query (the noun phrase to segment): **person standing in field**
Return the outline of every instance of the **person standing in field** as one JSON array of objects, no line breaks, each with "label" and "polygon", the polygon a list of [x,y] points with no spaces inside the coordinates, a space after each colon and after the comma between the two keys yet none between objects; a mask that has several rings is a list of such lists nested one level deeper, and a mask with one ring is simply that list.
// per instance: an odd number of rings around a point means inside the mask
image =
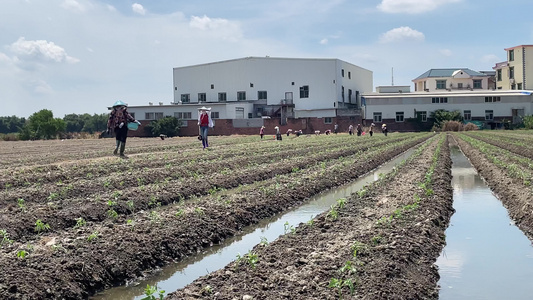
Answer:
[{"label": "person standing in field", "polygon": [[208,142],[208,129],[213,127],[215,125],[214,124],[211,117],[211,108],[207,108],[204,106],[200,108],[199,109],[198,124],[200,128],[200,135],[202,140],[203,148],[204,149],[208,148],[209,147]]},{"label": "person standing in field", "polygon": [[375,125],[374,123],[371,123],[369,130],[369,133],[372,138],[373,134],[373,133]]},{"label": "person standing in field", "polygon": [[116,137],[116,147],[113,153],[116,156],[120,148],[120,157],[127,158],[124,153],[128,131],[128,122],[133,122],[139,125],[142,124],[130,115],[127,111],[127,104],[119,100],[113,104],[113,108],[108,119],[107,130],[108,135],[112,128],[113,129]]},{"label": "person standing in field", "polygon": [[349,135],[353,135],[353,125],[350,124],[348,128]]},{"label": "person standing in field", "polygon": [[265,126],[262,126],[260,129],[260,135],[261,139],[263,139]]},{"label": "person standing in field", "polygon": [[280,140],[280,141],[282,140],[282,136],[280,130],[278,126],[275,126],[276,134],[276,140]]},{"label": "person standing in field", "polygon": [[337,134],[338,132],[339,127],[337,123],[335,123],[334,128],[334,133]]},{"label": "person standing in field", "polygon": [[357,136],[361,136],[363,131],[362,128],[361,124],[358,124],[356,129],[357,133]]},{"label": "person standing in field", "polygon": [[382,125],[382,132],[383,132],[386,137],[388,133],[388,131],[387,126],[384,122]]}]

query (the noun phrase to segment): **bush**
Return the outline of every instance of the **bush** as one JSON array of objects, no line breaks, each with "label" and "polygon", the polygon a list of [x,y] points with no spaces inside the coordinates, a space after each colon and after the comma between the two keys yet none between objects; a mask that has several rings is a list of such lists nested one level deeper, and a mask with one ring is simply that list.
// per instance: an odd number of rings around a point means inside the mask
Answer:
[{"label": "bush", "polygon": [[18,134],[16,133],[10,133],[6,134],[0,133],[0,140],[7,141],[18,141],[19,139]]}]

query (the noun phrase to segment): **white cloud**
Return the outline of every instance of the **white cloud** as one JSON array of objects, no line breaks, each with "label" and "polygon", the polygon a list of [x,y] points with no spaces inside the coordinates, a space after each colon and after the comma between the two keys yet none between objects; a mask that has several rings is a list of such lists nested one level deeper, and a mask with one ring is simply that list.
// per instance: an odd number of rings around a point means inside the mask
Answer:
[{"label": "white cloud", "polygon": [[205,15],[202,17],[192,16],[189,25],[191,26],[190,27],[199,29],[204,30],[215,29],[227,26],[229,23],[229,21],[225,19],[216,18],[212,19]]},{"label": "white cloud", "polygon": [[401,27],[392,29],[381,35],[380,40],[381,43],[387,43],[407,41],[423,41],[425,38],[424,34],[416,30],[403,26],[405,27]]},{"label": "white cloud", "polygon": [[328,40],[329,39],[325,38],[321,40],[320,39],[320,44],[324,45],[328,44]]},{"label": "white cloud", "polygon": [[39,94],[51,94],[53,93],[53,89],[52,88],[48,83],[43,80],[39,79],[32,82],[31,83],[33,86],[34,91]]},{"label": "white cloud", "polygon": [[142,5],[137,3],[134,3],[132,6],[132,10],[136,13],[141,15],[145,15],[146,13],[146,11]]},{"label": "white cloud", "polygon": [[205,15],[202,17],[192,16],[189,23],[189,27],[210,33],[214,33],[216,38],[220,38],[225,40],[236,41],[242,37],[242,33],[239,22],[232,22],[226,19],[216,18],[210,18]]},{"label": "white cloud", "polygon": [[417,14],[435,10],[439,7],[445,5],[455,3],[462,1],[463,0],[382,0],[382,2],[376,7],[380,10],[387,13],[398,13]]},{"label": "white cloud", "polygon": [[52,42],[48,42],[44,40],[26,41],[24,37],[20,37],[20,38],[8,48],[21,60],[25,58],[29,60],[48,61],[59,62],[75,63],[79,62],[79,59],[72,57],[67,55],[66,51],[61,47],[56,45]]},{"label": "white cloud", "polygon": [[85,7],[75,0],[65,0],[61,5],[61,7],[74,12],[83,12],[86,10]]},{"label": "white cloud", "polygon": [[452,56],[452,51],[448,49],[441,49],[440,52],[442,55],[447,56],[447,57]]}]

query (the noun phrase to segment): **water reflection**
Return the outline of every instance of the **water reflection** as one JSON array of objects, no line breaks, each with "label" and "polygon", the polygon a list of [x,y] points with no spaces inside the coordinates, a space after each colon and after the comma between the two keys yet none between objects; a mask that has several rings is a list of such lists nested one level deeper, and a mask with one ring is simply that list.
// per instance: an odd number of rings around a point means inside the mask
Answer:
[{"label": "water reflection", "polygon": [[409,157],[415,151],[411,149],[354,182],[319,194],[309,200],[306,204],[269,219],[263,220],[256,225],[245,228],[241,235],[225,240],[223,244],[211,247],[197,255],[168,266],[149,278],[138,282],[134,285],[117,287],[105,291],[93,297],[92,300],[112,299],[117,300],[137,300],[143,298],[145,288],[147,284],[152,286],[156,285],[159,289],[169,293],[182,288],[196,279],[211,272],[222,268],[235,259],[237,254],[245,254],[264,239],[271,242],[286,232],[286,224],[296,227],[298,224],[307,222],[315,216],[325,211],[340,198],[347,197],[371,182],[378,180],[381,173],[388,173],[399,163]]},{"label": "water reflection", "polygon": [[532,299],[533,289],[531,282],[533,278],[533,248],[527,238],[510,220],[506,210],[477,173],[468,160],[458,148],[454,147],[452,151],[453,165],[452,169],[454,193],[454,207],[456,211],[446,232],[446,240],[447,244],[437,262],[441,278],[439,282],[441,287],[439,300],[455,299]]}]

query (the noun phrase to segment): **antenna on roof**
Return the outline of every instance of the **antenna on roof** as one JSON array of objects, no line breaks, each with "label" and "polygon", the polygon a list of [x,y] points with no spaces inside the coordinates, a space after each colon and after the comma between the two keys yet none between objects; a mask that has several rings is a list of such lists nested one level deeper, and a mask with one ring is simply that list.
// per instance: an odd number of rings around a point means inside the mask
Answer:
[{"label": "antenna on roof", "polygon": [[394,86],[394,71],[392,66],[391,70],[392,68],[392,84],[390,85]]}]

